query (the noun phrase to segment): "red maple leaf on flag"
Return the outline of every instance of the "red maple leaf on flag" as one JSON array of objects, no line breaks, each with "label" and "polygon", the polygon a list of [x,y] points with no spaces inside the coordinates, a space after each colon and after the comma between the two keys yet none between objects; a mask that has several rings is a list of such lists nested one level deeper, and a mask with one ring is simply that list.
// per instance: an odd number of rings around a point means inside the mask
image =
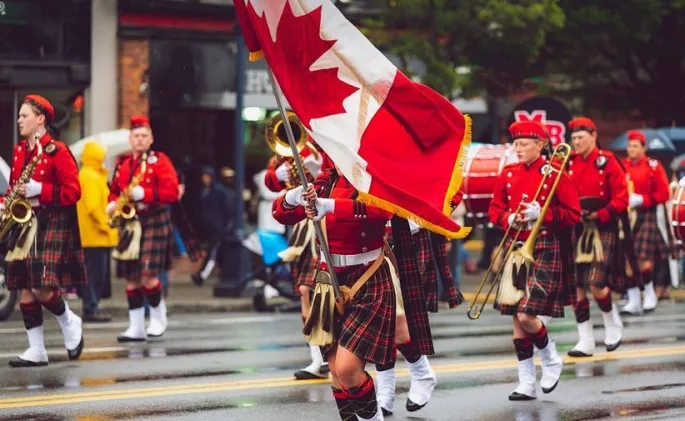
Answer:
[{"label": "red maple leaf on flag", "polygon": [[310,130],[310,120],[346,112],[342,101],[359,89],[341,80],[338,76],[338,68],[310,70],[311,66],[337,42],[334,40],[323,40],[320,34],[322,6],[302,16],[296,17],[293,12],[289,1],[286,1],[282,15],[278,23],[275,43],[271,36],[265,15],[258,16],[252,4],[248,1],[247,9],[255,31],[259,36],[264,54],[288,102],[303,124]]}]

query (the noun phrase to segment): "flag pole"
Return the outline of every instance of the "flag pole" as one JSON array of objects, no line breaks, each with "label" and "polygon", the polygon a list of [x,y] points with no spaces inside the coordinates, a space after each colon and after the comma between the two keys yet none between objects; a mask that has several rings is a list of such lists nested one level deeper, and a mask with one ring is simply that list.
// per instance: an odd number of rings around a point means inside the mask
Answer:
[{"label": "flag pole", "polygon": [[[290,147],[300,180],[305,192],[308,187],[308,183],[294,137],[294,136],[283,102],[283,96],[270,68],[267,63],[267,69],[275,98],[281,115]],[[335,271],[332,264],[332,260],[326,239],[323,233],[320,221],[313,221],[317,238],[321,248],[322,253],[326,262],[330,262],[327,266],[335,296],[336,301],[341,300],[341,295]]]}]

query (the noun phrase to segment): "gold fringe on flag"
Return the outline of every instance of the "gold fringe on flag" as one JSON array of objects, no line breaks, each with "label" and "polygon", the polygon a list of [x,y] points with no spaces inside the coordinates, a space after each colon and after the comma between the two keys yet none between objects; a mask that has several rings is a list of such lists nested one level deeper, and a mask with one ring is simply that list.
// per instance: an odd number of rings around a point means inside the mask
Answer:
[{"label": "gold fringe on flag", "polygon": [[250,62],[254,62],[258,61],[264,57],[264,54],[262,50],[257,50],[259,51],[251,52],[250,53],[248,58]]},{"label": "gold fringe on flag", "polygon": [[[438,226],[399,206],[364,192],[359,192],[357,200],[368,205],[377,207],[392,213],[400,217],[414,222],[423,228],[451,239],[461,239],[466,237],[471,231],[472,227],[463,227],[457,232],[453,232]],[[444,202],[443,209],[443,213],[448,216],[451,214],[451,200],[457,193],[463,181],[463,169],[468,157],[468,150],[472,141],[472,120],[468,115],[464,115],[465,123],[465,130],[460,149],[452,174]]]}]

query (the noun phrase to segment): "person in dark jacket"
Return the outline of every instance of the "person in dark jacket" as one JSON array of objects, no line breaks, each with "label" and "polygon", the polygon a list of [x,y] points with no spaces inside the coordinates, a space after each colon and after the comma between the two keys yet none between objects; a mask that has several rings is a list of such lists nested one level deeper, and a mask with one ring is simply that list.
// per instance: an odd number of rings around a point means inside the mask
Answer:
[{"label": "person in dark jacket", "polygon": [[206,254],[202,267],[192,278],[193,282],[198,285],[202,285],[207,279],[220,259],[218,259],[221,246],[226,237],[232,232],[235,218],[234,203],[238,198],[235,191],[216,181],[216,174],[212,167],[206,166],[201,169],[202,187],[200,197],[199,217],[200,225],[200,232]]}]

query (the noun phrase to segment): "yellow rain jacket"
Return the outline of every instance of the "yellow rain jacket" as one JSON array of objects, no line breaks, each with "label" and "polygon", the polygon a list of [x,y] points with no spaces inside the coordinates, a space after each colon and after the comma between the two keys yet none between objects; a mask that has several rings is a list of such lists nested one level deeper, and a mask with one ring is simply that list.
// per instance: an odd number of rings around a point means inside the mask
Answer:
[{"label": "yellow rain jacket", "polygon": [[118,231],[109,227],[109,218],[106,212],[110,191],[108,186],[107,171],[103,164],[105,156],[105,148],[97,142],[88,142],[84,147],[82,158],[82,167],[79,173],[79,179],[81,187],[81,198],[77,203],[78,218],[82,244],[83,248],[96,247],[115,247],[118,242]]}]

